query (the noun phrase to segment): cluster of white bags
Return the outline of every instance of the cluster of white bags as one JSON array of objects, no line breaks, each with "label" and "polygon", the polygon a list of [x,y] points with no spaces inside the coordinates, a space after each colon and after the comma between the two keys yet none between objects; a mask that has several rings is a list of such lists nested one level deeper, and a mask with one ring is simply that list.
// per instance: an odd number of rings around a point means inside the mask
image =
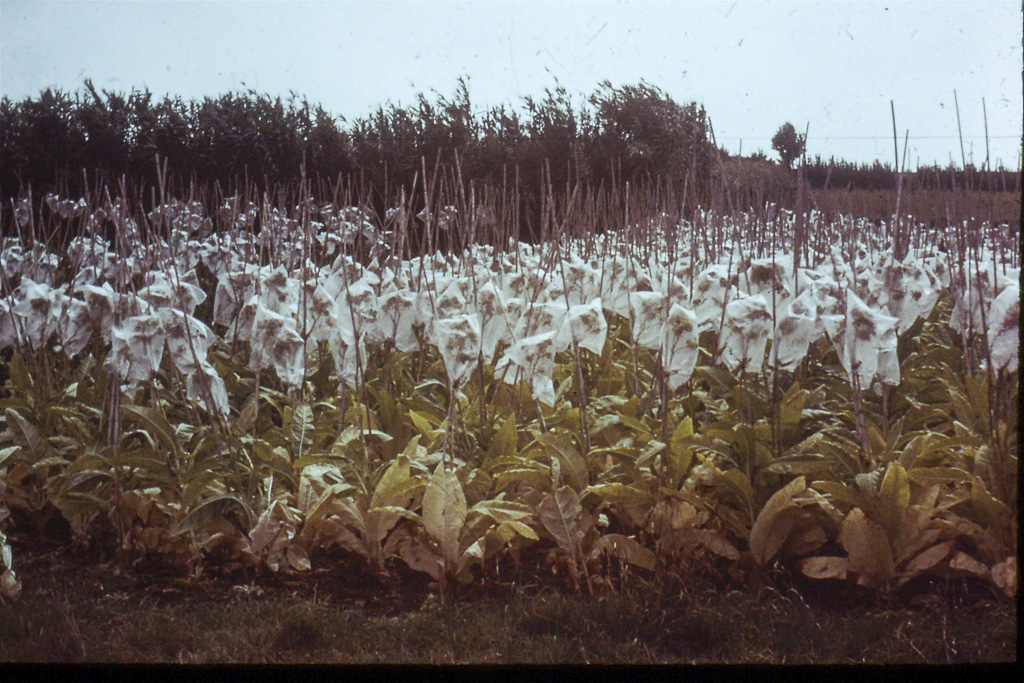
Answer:
[{"label": "cluster of white bags", "polygon": [[[130,389],[153,378],[165,355],[186,379],[190,399],[209,397],[220,411],[228,410],[224,383],[205,358],[215,332],[192,315],[206,295],[198,286],[195,268],[200,262],[217,277],[212,322],[223,327],[225,341],[249,344],[251,369],[273,371],[286,387],[299,388],[306,378],[306,355],[321,341],[330,348],[342,385],[355,386],[364,374],[368,345],[389,344],[401,352],[417,351],[425,344],[438,349],[454,391],[461,391],[482,358],[507,382],[528,381],[535,399],[553,405],[555,355],[574,347],[599,355],[606,344],[608,313],[628,318],[633,344],[659,353],[670,389],[676,390],[690,378],[698,360],[698,336],[704,330],[718,331],[719,348],[706,350],[731,371],[760,372],[764,363],[791,371],[803,360],[810,345],[827,333],[851,378],[863,386],[900,383],[896,350],[897,336],[931,312],[943,288],[953,286],[956,303],[950,324],[960,332],[987,329],[991,362],[996,370],[1016,371],[1020,271],[985,262],[955,282],[942,255],[914,253],[897,263],[888,252],[859,249],[851,263],[837,248],[813,268],[793,273],[790,255],[744,260],[737,246],[713,263],[691,263],[688,255],[670,263],[656,244],[645,263],[613,235],[584,243],[517,245],[502,253],[488,246],[470,246],[460,255],[436,255],[380,266],[375,258],[367,268],[341,253],[330,267],[318,267],[310,258],[295,264],[296,245],[288,251],[291,267],[258,266],[253,240],[238,233],[194,238],[207,226],[189,205],[172,205],[157,218],[188,223],[167,233],[181,243],[154,245],[121,259],[96,240],[77,238],[68,249],[74,280],[55,286],[59,257],[38,250],[26,252],[17,240],[6,240],[0,255],[6,274],[21,273],[20,285],[0,300],[0,347],[54,345],[71,357],[83,350],[94,336],[111,345],[106,365]],[[321,215],[342,234],[317,239],[318,244],[350,245],[356,238],[372,239],[370,225],[325,208]],[[116,292],[110,283],[132,281],[142,253],[157,254],[142,274],[146,285],[132,293]],[[298,229],[281,217],[275,230]]]}]

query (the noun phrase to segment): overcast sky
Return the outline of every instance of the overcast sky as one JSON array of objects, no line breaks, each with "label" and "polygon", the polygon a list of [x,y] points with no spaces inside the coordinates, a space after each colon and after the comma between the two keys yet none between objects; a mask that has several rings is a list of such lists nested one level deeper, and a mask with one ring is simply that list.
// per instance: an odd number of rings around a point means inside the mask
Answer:
[{"label": "overcast sky", "polygon": [[809,125],[808,154],[860,162],[893,161],[890,100],[894,101],[901,159],[904,135],[909,129],[908,165],[961,162],[953,90],[958,96],[966,157],[980,167],[986,156],[982,98],[986,105],[991,163],[1018,167],[1022,132],[1022,22],[1020,1],[682,2],[324,2],[62,1],[0,1],[0,94],[16,100],[37,95],[48,86],[75,92],[88,77],[98,88],[126,92],[134,88],[195,99],[247,88],[274,95],[296,93],[351,121],[387,102],[413,105],[417,93],[452,95],[460,75],[468,78],[471,100],[478,109],[502,103],[520,106],[525,95],[540,96],[558,83],[582,98],[606,78],[617,86],[646,80],[681,103],[696,101],[706,106],[719,144],[732,152],[771,151],[771,135],[787,120],[801,132]]}]

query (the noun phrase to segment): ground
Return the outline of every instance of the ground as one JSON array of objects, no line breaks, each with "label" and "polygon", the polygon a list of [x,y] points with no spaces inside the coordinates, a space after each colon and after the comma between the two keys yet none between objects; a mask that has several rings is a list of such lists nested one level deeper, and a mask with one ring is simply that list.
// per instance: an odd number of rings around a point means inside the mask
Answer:
[{"label": "ground", "polygon": [[936,578],[889,596],[791,578],[783,569],[767,589],[737,586],[714,576],[622,576],[613,570],[588,598],[552,578],[540,555],[523,557],[518,566],[499,566],[448,602],[439,599],[430,580],[398,563],[387,576],[377,576],[353,557],[340,553],[314,555],[312,572],[282,576],[258,571],[221,576],[211,570],[192,580],[181,567],[162,561],[144,561],[121,573],[110,550],[28,545],[15,536],[15,559],[25,590],[15,602],[0,603],[0,662],[347,663],[716,663],[720,664],[965,663],[1016,662],[1016,613],[1015,604],[982,584]]}]

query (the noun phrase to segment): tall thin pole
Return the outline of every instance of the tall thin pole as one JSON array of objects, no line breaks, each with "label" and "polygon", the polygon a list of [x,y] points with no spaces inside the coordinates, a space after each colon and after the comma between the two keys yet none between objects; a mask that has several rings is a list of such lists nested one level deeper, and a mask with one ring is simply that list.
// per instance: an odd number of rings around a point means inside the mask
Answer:
[{"label": "tall thin pole", "polygon": [[966,171],[966,158],[964,150],[962,130],[957,97],[956,90],[954,90],[955,107],[958,127],[958,132],[960,143],[963,167]]},{"label": "tall thin pole", "polygon": [[896,125],[893,100],[890,100],[892,118],[893,128],[894,150],[894,170],[899,173],[898,142],[897,130]]},{"label": "tall thin pole", "polygon": [[982,99],[983,107],[984,126],[986,146],[986,157],[984,166],[986,170],[990,170],[989,166],[990,162],[990,158],[989,139],[987,123],[987,110],[984,96]]}]

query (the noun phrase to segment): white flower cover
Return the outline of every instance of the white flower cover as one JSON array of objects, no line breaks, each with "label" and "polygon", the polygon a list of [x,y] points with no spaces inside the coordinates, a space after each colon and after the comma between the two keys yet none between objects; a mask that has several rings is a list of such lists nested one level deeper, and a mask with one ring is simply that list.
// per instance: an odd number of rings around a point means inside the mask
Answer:
[{"label": "white flower cover", "polygon": [[718,329],[725,304],[732,289],[729,283],[728,266],[723,264],[713,264],[704,269],[694,280],[694,290],[691,306],[696,316],[701,330]]},{"label": "white flower cover", "polygon": [[[552,375],[554,369],[555,353],[554,331],[548,331],[519,340],[509,347],[496,367],[497,373],[505,372],[504,381],[511,384],[520,378],[528,381],[534,398],[550,406],[554,405],[556,399],[554,389]],[[522,374],[518,375],[512,365],[520,369]]]},{"label": "white flower cover", "polygon": [[732,373],[741,368],[753,372],[760,371],[767,343],[772,331],[772,317],[763,295],[759,294],[733,300],[726,305],[720,344],[722,361]]},{"label": "white flower cover", "polygon": [[884,314],[872,309],[851,290],[848,289],[844,347],[841,359],[845,368],[852,378],[855,373],[861,387],[869,387],[875,378],[884,384],[899,385],[899,367],[896,361],[896,339],[895,329],[899,319]]},{"label": "white flower cover", "polygon": [[479,317],[475,313],[434,320],[434,324],[439,344],[439,349],[445,366],[449,381],[461,396],[461,388],[465,386],[478,363],[481,350],[481,330]]},{"label": "white flower cover", "polygon": [[284,385],[294,388],[302,385],[305,373],[305,343],[296,330],[294,319],[283,316],[268,308],[260,300],[256,305],[252,328],[250,366],[257,371],[266,368],[272,368]]},{"label": "white flower cover", "polygon": [[662,329],[669,310],[669,301],[665,294],[658,292],[634,292],[629,294],[630,316],[633,321],[631,333],[635,343],[647,349],[656,350],[661,346]]},{"label": "white flower cover", "polygon": [[[863,233],[856,241],[807,246],[817,265],[792,274],[792,254],[750,250],[728,218],[703,213],[695,226],[679,225],[672,241],[640,249],[613,233],[542,245],[510,244],[507,252],[479,246],[400,261],[359,263],[343,248],[353,241],[383,239],[359,211],[314,206],[315,249],[301,247],[309,232],[294,218],[264,206],[264,231],[258,236],[248,233],[256,208],[230,199],[221,210],[235,217],[239,230],[205,236],[209,223],[198,207],[174,201],[154,213],[160,237],[143,245],[134,222],[116,201],[88,218],[94,226],[105,216],[123,229],[113,252],[105,240],[96,236],[71,239],[65,258],[7,237],[0,246],[0,266],[17,287],[0,296],[0,349],[22,344],[75,356],[93,343],[111,346],[106,364],[128,387],[152,379],[166,350],[174,368],[185,375],[190,397],[228,408],[222,381],[206,359],[214,333],[192,316],[205,297],[192,266],[201,261],[217,277],[212,322],[228,343],[247,342],[253,370],[273,370],[287,388],[303,386],[307,355],[319,343],[327,343],[343,386],[360,382],[368,348],[388,343],[402,353],[436,347],[456,388],[465,383],[480,356],[510,382],[525,378],[538,400],[554,403],[554,358],[574,343],[598,355],[604,347],[609,313],[628,318],[635,344],[660,355],[670,389],[676,390],[690,379],[698,358],[697,337],[703,330],[718,330],[722,364],[731,369],[759,370],[768,340],[772,341],[768,367],[794,371],[820,336],[828,333],[846,369],[863,387],[900,383],[896,338],[932,312],[944,288],[953,285],[952,327],[964,335],[986,333],[994,372],[1017,370],[1020,273],[989,250],[965,272],[951,272],[946,254],[913,248],[897,263],[877,235]],[[717,246],[717,259],[710,263],[702,240],[690,245],[688,238],[713,220],[738,237]],[[74,213],[78,205],[49,197],[52,210]],[[657,225],[634,225],[632,235],[659,235]],[[458,219],[447,207],[431,218],[449,223]],[[868,229],[863,222],[849,221],[847,234]],[[795,217],[781,211],[778,224],[791,227]],[[53,286],[71,262],[70,282]],[[185,332],[192,336],[195,356],[187,345]],[[145,285],[133,295],[130,287],[141,280]],[[267,257],[274,266],[256,265]]]},{"label": "white flower cover", "polygon": [[769,366],[774,367],[777,361],[780,370],[793,371],[806,356],[811,343],[815,341],[823,330],[823,324],[819,320],[816,303],[812,291],[809,287],[787,305],[785,313],[779,317],[779,321],[774,331],[772,347],[769,358]]},{"label": "white flower cover", "polygon": [[107,369],[117,376],[129,391],[133,391],[139,382],[150,381],[160,365],[163,355],[166,336],[159,316],[155,313],[147,313],[126,318],[122,323],[111,328],[111,348],[106,361]]},{"label": "white flower cover", "polygon": [[992,302],[988,318],[989,330],[988,341],[993,369],[997,371],[1004,370],[1011,375],[1018,369],[1020,288],[1018,284],[1010,284]]},{"label": "white flower cover", "polygon": [[670,390],[674,391],[687,382],[691,377],[698,358],[698,323],[694,312],[678,304],[673,304],[663,326],[661,348],[663,366],[667,375],[667,382]]},{"label": "white flower cover", "polygon": [[584,348],[596,354],[600,355],[603,349],[607,333],[608,325],[604,316],[600,298],[596,298],[588,304],[574,305],[569,308],[561,327],[555,339],[555,344],[558,349],[567,348],[574,339],[580,348]]}]

